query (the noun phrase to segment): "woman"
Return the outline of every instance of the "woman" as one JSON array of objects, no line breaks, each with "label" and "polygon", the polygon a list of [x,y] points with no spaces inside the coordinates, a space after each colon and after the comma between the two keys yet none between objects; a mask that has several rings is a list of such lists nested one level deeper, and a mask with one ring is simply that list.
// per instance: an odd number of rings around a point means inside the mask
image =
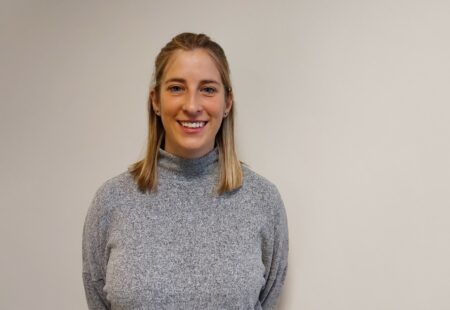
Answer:
[{"label": "woman", "polygon": [[103,184],[95,195],[85,221],[83,239],[83,278],[89,309],[274,309],[287,271],[288,237],[286,216],[282,201],[275,186],[239,162],[235,154],[233,126],[233,97],[228,64],[222,48],[203,34],[182,33],[174,38],[164,47],[156,58],[153,84],[149,96],[149,126],[147,151],[144,159],[132,165],[129,170]]}]

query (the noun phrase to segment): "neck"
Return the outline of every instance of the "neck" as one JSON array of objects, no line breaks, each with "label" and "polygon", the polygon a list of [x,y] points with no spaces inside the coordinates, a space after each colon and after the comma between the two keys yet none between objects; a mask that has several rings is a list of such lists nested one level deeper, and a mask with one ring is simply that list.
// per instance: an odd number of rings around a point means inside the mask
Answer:
[{"label": "neck", "polygon": [[192,175],[197,175],[206,173],[212,170],[209,169],[215,168],[218,160],[218,150],[219,149],[215,148],[203,156],[196,158],[184,158],[170,153],[162,149],[159,150],[159,165],[161,168],[173,171],[180,173]]}]

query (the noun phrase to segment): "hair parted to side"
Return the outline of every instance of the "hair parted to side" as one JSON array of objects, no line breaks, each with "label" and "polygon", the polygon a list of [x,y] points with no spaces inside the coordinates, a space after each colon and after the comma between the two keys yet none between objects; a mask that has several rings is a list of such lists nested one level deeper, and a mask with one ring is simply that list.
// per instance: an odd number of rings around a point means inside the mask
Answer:
[{"label": "hair parted to side", "polygon": [[[157,167],[158,159],[158,153],[164,138],[164,129],[161,118],[154,112],[152,104],[151,92],[153,89],[158,99],[160,95],[160,89],[162,80],[166,66],[173,54],[178,50],[190,51],[196,49],[204,49],[211,57],[215,63],[220,74],[225,91],[225,100],[229,98],[233,99],[229,66],[224,52],[220,45],[213,41],[206,34],[182,33],[173,38],[160,52],[156,57],[152,83],[150,90],[148,102],[148,110],[149,120],[147,146],[146,154],[142,160],[130,165],[129,170],[133,176],[137,184],[139,189],[143,192],[156,190],[158,179],[158,171]],[[234,103],[227,116],[223,120],[215,140],[218,147],[219,155],[218,161],[219,165],[219,180],[217,186],[217,191],[220,195],[238,188],[242,185],[243,179],[241,164],[236,155],[234,137]]]}]

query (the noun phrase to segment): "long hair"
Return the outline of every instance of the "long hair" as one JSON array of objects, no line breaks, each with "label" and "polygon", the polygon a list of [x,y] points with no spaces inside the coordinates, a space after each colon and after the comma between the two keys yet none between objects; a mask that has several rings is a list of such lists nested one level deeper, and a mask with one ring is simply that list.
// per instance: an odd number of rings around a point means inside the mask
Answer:
[{"label": "long hair", "polygon": [[[229,66],[224,52],[220,45],[213,41],[206,34],[182,33],[173,38],[164,48],[162,48],[155,61],[155,69],[148,99],[148,112],[149,120],[147,146],[146,154],[142,160],[130,165],[129,170],[133,176],[137,184],[139,189],[143,192],[156,190],[158,181],[158,153],[164,138],[164,128],[161,119],[153,109],[151,91],[155,92],[156,98],[160,98],[160,91],[162,79],[168,62],[173,54],[178,50],[190,51],[196,49],[203,49],[210,55],[217,67],[224,85],[225,93],[225,101],[229,98],[233,99]],[[235,149],[234,132],[234,103],[227,116],[223,120],[215,139],[216,144],[219,152],[218,164],[219,168],[219,178],[217,186],[217,193],[222,194],[237,189],[242,185],[243,179],[241,164],[237,157]]]}]

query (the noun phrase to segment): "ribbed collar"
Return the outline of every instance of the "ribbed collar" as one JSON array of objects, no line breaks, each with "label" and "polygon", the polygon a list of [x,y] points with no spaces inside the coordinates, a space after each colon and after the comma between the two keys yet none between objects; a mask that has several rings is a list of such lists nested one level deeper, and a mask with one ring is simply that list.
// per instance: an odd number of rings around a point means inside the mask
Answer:
[{"label": "ribbed collar", "polygon": [[218,149],[216,146],[214,149],[205,155],[199,158],[191,159],[187,159],[179,157],[167,152],[160,148],[159,151],[159,166],[175,172],[186,174],[195,175],[202,174],[208,171],[218,160]]}]

